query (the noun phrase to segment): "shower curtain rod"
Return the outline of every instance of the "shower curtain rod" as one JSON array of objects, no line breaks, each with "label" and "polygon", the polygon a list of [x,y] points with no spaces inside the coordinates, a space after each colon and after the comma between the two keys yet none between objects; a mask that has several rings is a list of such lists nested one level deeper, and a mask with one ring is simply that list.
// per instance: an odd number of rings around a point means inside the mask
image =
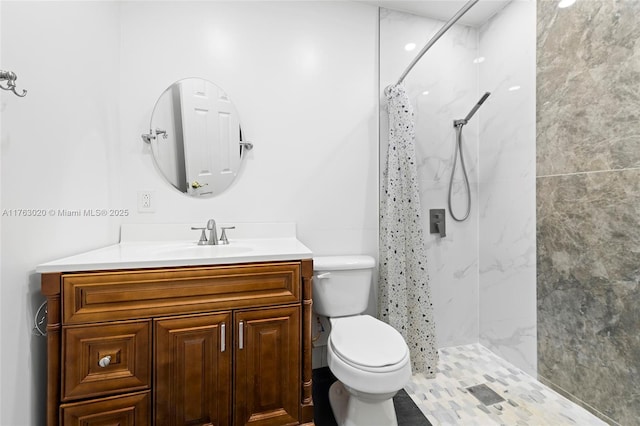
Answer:
[{"label": "shower curtain rod", "polygon": [[441,36],[467,12],[470,8],[476,4],[480,0],[470,0],[433,36],[418,54],[415,58],[409,65],[398,80],[397,85],[401,84],[404,80],[407,75],[411,70],[428,50],[434,45]]}]

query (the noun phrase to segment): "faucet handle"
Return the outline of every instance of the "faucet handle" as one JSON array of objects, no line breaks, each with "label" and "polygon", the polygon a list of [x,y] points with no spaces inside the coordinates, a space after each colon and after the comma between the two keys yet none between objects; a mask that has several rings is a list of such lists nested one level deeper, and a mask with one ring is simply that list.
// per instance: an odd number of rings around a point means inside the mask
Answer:
[{"label": "faucet handle", "polygon": [[191,227],[192,230],[201,230],[201,234],[200,238],[198,242],[198,245],[206,245],[208,240],[207,239],[205,231],[208,228],[202,227]]},{"label": "faucet handle", "polygon": [[221,233],[220,242],[225,245],[229,244],[228,238],[227,238],[226,234],[226,230],[229,229],[235,229],[235,226],[230,226],[228,227],[221,227]]}]

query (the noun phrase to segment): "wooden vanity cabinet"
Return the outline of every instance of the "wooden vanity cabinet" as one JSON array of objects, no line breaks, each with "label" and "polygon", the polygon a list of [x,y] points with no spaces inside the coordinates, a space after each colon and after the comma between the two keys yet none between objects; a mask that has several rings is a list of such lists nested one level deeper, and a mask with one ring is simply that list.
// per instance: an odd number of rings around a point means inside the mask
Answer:
[{"label": "wooden vanity cabinet", "polygon": [[48,324],[47,425],[152,425],[156,426],[201,425],[224,426],[248,425],[263,426],[313,424],[313,405],[311,393],[311,290],[312,264],[310,260],[246,264],[106,271],[42,273],[42,291],[48,301]]}]

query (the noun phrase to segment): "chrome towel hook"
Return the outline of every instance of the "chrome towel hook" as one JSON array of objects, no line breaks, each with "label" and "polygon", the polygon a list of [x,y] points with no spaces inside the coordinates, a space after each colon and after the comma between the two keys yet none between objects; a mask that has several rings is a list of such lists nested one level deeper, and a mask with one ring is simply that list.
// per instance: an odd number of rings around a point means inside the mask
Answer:
[{"label": "chrome towel hook", "polygon": [[15,80],[17,80],[17,76],[13,71],[8,71],[0,70],[0,82],[6,81],[6,87],[0,84],[0,88],[4,90],[12,91],[16,95],[20,97],[26,96],[28,90],[23,89],[22,94],[18,93],[16,87]]}]

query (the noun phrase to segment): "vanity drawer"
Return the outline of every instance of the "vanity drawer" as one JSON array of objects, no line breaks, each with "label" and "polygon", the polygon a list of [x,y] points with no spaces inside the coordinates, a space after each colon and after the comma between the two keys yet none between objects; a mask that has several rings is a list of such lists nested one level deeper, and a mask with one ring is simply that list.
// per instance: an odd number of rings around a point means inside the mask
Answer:
[{"label": "vanity drawer", "polygon": [[63,352],[62,359],[66,360],[62,364],[62,402],[82,398],[105,395],[121,392],[148,389],[151,383],[151,321],[138,321],[73,327],[64,327],[62,335]]},{"label": "vanity drawer", "polygon": [[262,264],[153,269],[126,271],[62,274],[63,324],[74,324],[153,317],[171,314],[194,313],[225,309],[231,309],[301,302],[301,267],[299,262],[279,262]]},{"label": "vanity drawer", "polygon": [[150,408],[151,404],[150,391],[144,392],[75,403],[65,404],[60,407],[61,424],[65,426],[96,426],[113,425],[126,426],[147,425],[151,424]]}]

